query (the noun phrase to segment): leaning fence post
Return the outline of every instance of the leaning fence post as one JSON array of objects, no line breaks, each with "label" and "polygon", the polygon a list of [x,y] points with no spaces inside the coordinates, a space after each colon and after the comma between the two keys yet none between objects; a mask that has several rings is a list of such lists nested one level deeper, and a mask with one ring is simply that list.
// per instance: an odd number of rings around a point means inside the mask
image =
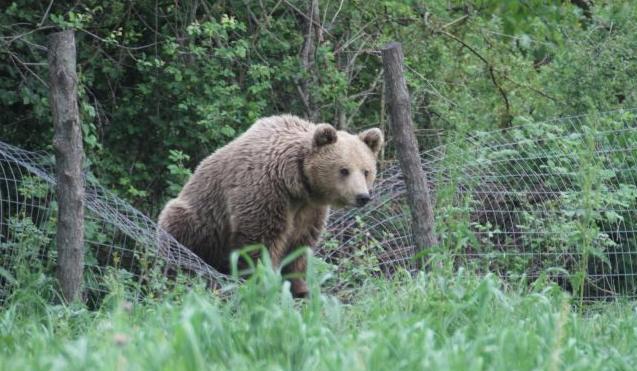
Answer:
[{"label": "leaning fence post", "polygon": [[[405,178],[407,193],[407,200],[411,210],[413,239],[416,246],[416,255],[421,256],[420,252],[437,244],[435,235],[433,209],[427,184],[427,178],[422,166],[420,155],[412,121],[410,98],[404,75],[403,61],[404,57],[400,43],[393,42],[382,48],[382,55],[385,83],[387,91],[386,98],[389,104],[389,112],[390,124],[400,165]],[[420,269],[425,259],[419,258],[416,264]]]},{"label": "leaning fence post", "polygon": [[84,194],[84,187],[82,175],[83,147],[77,97],[76,51],[74,31],[69,30],[49,35],[48,58],[50,90],[49,97],[54,123],[54,146],[56,162],[56,193],[58,209],[56,242],[58,254],[57,261],[57,275],[65,301],[70,302],[80,298],[80,291],[83,278],[84,252],[83,248]]}]

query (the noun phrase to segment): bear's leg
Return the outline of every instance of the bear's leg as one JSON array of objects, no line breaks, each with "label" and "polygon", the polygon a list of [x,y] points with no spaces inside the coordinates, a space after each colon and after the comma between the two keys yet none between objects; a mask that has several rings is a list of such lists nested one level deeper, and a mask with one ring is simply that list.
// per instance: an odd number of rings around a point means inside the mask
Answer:
[{"label": "bear's leg", "polygon": [[[278,269],[285,252],[286,252],[286,246],[282,232],[278,230],[268,231],[272,233],[259,236],[251,231],[257,228],[251,228],[251,225],[247,223],[241,223],[248,232],[243,231],[232,233],[230,240],[230,245],[234,249],[240,249],[246,246],[261,244],[265,246],[268,252],[273,270],[274,269]],[[256,263],[260,256],[260,251],[252,251],[250,258]]]},{"label": "bear's leg", "polygon": [[279,268],[285,252],[286,252],[285,245],[284,241],[281,239],[277,239],[268,244],[267,243],[272,266],[274,270]]},{"label": "bear's leg", "polygon": [[[317,242],[324,225],[327,212],[327,208],[314,208],[307,209],[297,215],[295,221],[295,235],[288,243],[286,251],[288,253],[302,247],[307,247],[312,248]],[[309,291],[305,279],[307,268],[307,256],[304,254],[293,261],[286,269],[286,273],[292,273],[294,277],[291,280],[291,290],[294,297],[308,297]]]},{"label": "bear's leg", "polygon": [[[305,240],[301,241],[295,239],[296,243],[289,243],[282,234],[280,237],[268,240],[263,244],[267,247],[273,269],[277,269],[281,268],[281,262],[286,255],[294,250],[295,248],[309,245]],[[308,291],[306,283],[302,277],[305,275],[306,267],[306,257],[304,255],[299,257],[284,267],[282,273],[286,274],[293,273],[295,277],[290,280],[292,285],[291,290],[295,297],[306,297]]]},{"label": "bear's leg", "polygon": [[309,294],[309,290],[306,282],[304,278],[307,268],[307,259],[306,255],[304,255],[299,257],[291,263],[288,271],[298,277],[291,278],[291,289],[293,297],[298,298],[306,298]]}]

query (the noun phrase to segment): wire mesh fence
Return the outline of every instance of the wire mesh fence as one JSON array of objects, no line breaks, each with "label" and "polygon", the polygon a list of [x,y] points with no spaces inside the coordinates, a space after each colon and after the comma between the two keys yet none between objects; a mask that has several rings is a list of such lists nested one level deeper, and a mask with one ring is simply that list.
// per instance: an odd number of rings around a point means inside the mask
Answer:
[{"label": "wire mesh fence", "polygon": [[[429,259],[443,258],[459,267],[469,267],[480,272],[493,272],[507,279],[545,279],[554,281],[585,300],[637,296],[637,128],[635,110],[618,111],[522,125],[505,130],[472,133],[423,154],[423,163],[435,200],[436,228],[441,244],[423,252]],[[411,269],[416,250],[412,240],[403,179],[397,163],[390,161],[380,175],[373,202],[362,211],[352,210],[337,211],[332,216],[319,255],[343,266],[366,265],[382,274],[392,274],[398,267]]]},{"label": "wire mesh fence", "polygon": [[[214,285],[222,285],[230,279],[216,271],[166,233],[158,230],[155,222],[103,187],[88,172],[85,176],[85,286],[92,291],[105,291],[103,278],[108,268],[125,274],[137,282],[148,281],[154,276],[185,272],[197,275]],[[56,209],[55,193],[54,156],[44,152],[31,152],[0,142],[0,268],[3,273],[0,277],[0,299],[11,289],[16,267],[32,265],[36,261],[49,268],[55,260],[56,250],[54,244]]]},{"label": "wire mesh fence", "polygon": [[[423,152],[423,163],[435,201],[436,230],[441,244],[423,251],[426,258],[450,260],[456,267],[465,267],[481,272],[492,272],[508,279],[528,278],[553,280],[584,299],[601,299],[637,295],[637,110],[625,110],[522,125],[504,130],[474,133],[447,139],[448,144]],[[86,178],[85,224],[87,288],[105,290],[99,277],[112,268],[125,272],[138,281],[150,280],[152,275],[181,270],[198,274],[211,282],[222,285],[231,279],[216,271],[165,233],[158,232],[155,222],[98,184],[89,172]],[[397,162],[386,161],[379,175],[372,202],[362,209],[333,211],[316,255],[337,265],[341,271],[391,275],[398,269],[411,269],[416,250],[412,242],[408,206],[405,202],[405,187]],[[54,262],[55,209],[53,155],[26,151],[0,142],[0,274],[0,297],[11,288],[11,272],[15,267],[36,260]]]}]

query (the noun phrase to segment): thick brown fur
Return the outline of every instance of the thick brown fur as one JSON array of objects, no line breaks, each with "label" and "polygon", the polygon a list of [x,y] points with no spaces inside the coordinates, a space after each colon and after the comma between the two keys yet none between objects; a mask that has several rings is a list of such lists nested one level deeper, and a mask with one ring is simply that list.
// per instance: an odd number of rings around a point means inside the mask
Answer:
[{"label": "thick brown fur", "polygon": [[[289,114],[260,119],[243,134],[202,161],[176,199],[168,202],[159,217],[159,225],[217,270],[227,273],[230,269],[230,255],[233,250],[252,244],[262,244],[267,247],[274,267],[278,267],[285,256],[296,248],[303,246],[312,247],[317,241],[324,225],[329,206],[339,207],[360,205],[368,199],[376,173],[376,157],[383,144],[382,132],[378,129],[369,129],[357,135],[335,130],[330,124],[314,124]],[[289,272],[304,275],[306,268],[306,258],[302,256],[285,268]],[[297,296],[306,296],[308,289],[303,278],[294,278],[292,282],[292,292]]]}]

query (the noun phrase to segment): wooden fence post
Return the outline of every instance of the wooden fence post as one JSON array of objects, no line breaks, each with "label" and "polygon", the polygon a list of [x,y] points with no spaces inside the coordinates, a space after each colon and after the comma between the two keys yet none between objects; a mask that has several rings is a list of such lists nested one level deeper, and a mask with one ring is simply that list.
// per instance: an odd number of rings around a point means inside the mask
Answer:
[{"label": "wooden fence post", "polygon": [[[393,42],[382,48],[382,55],[385,83],[387,91],[386,98],[389,104],[389,111],[390,125],[394,139],[399,161],[405,180],[407,191],[407,200],[411,210],[413,238],[416,248],[416,256],[424,250],[437,244],[434,228],[433,206],[431,202],[426,174],[423,170],[417,142],[412,121],[412,116],[410,104],[410,98],[405,79],[403,63],[404,57],[400,43]],[[421,269],[425,259],[419,258],[416,264]]]},{"label": "wooden fence post", "polygon": [[58,209],[56,242],[58,251],[57,274],[64,298],[68,303],[80,298],[83,279],[84,251],[83,245],[84,233],[84,184],[82,174],[83,151],[82,134],[79,113],[77,95],[76,50],[74,30],[62,31],[49,35],[48,57],[50,89],[49,98],[53,116],[55,134],[53,142],[56,160],[56,193]]}]

